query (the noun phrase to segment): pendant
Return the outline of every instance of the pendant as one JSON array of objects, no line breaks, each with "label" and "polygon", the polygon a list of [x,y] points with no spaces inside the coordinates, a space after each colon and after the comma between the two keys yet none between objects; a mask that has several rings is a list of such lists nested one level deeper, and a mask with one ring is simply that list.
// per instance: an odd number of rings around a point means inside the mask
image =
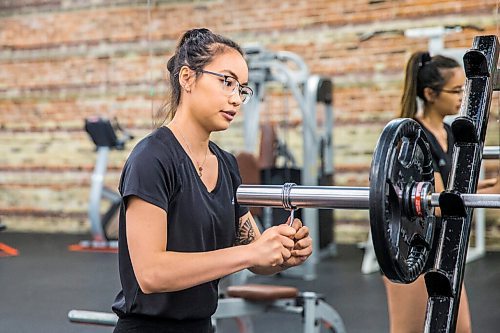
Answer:
[{"label": "pendant", "polygon": [[203,168],[201,167],[198,168],[199,172],[199,176],[202,177],[202,174]]}]

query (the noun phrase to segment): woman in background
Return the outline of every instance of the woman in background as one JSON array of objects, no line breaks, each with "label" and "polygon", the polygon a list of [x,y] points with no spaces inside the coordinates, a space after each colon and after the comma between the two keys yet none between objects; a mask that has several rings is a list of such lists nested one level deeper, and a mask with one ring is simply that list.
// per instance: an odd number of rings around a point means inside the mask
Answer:
[{"label": "woman in background", "polygon": [[[465,75],[459,63],[453,59],[439,55],[431,57],[428,52],[416,52],[411,57],[406,66],[404,89],[401,101],[401,108],[400,117],[414,119],[420,123],[430,144],[435,174],[435,191],[439,193],[445,190],[452,165],[452,158],[454,139],[450,126],[443,121],[446,116],[457,114],[460,109],[465,81]],[[410,284],[401,284],[393,283],[384,277],[388,301],[388,306],[390,321],[390,332],[395,333],[412,333],[423,332],[428,295],[423,276],[420,276],[416,281]],[[462,286],[456,333],[471,333],[471,321],[468,300],[465,287]],[[478,186],[479,192],[498,193],[500,186],[498,179],[482,181]],[[428,262],[432,262],[437,245],[432,247]],[[418,113],[417,99],[423,101],[423,111]],[[440,223],[436,223],[436,228],[440,228]],[[435,212],[439,216],[439,208]]]}]

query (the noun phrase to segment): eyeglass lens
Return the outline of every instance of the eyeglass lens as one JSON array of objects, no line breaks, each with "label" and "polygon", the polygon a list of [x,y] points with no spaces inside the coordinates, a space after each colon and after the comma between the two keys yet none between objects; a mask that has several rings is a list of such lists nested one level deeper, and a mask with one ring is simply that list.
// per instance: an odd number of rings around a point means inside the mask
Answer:
[{"label": "eyeglass lens", "polygon": [[237,81],[234,78],[227,76],[224,78],[223,87],[224,91],[229,94],[234,94],[238,91],[242,101],[243,105],[244,104],[249,100],[252,94],[249,87],[241,87]]}]

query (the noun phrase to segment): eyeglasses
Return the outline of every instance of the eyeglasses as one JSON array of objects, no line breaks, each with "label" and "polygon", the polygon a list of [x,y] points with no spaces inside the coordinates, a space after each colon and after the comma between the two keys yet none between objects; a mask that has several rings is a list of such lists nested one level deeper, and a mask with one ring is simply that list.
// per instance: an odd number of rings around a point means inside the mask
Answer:
[{"label": "eyeglasses", "polygon": [[441,89],[438,91],[452,94],[460,95],[464,93],[464,88],[458,88],[456,89],[450,89],[452,90],[445,89]]},{"label": "eyeglasses", "polygon": [[238,90],[242,103],[242,104],[246,104],[250,100],[253,95],[253,90],[247,86],[243,86],[239,83],[237,79],[231,76],[205,70],[199,70],[200,72],[213,75],[224,79],[221,80],[222,86],[223,91],[229,96],[234,95]]}]

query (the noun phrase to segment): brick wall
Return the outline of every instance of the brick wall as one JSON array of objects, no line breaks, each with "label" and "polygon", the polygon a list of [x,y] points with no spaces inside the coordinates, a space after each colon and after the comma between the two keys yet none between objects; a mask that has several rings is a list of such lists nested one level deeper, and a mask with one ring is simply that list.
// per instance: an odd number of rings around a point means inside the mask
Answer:
[{"label": "brick wall", "polygon": [[[379,133],[386,122],[396,116],[405,62],[413,51],[427,48],[428,38],[410,39],[403,36],[406,28],[464,25],[464,31],[447,35],[444,40],[446,48],[470,48],[474,36],[480,34],[498,34],[497,0],[456,1],[434,0],[366,0],[234,1],[212,0],[182,1],[150,1],[153,5],[149,12],[145,1],[121,0],[70,1],[54,0],[0,0],[0,216],[11,230],[33,230],[75,232],[88,231],[86,209],[90,177],[95,157],[94,147],[83,130],[83,118],[92,115],[116,116],[140,138],[151,129],[151,113],[161,105],[165,89],[164,78],[166,61],[173,51],[178,36],[188,28],[204,26],[244,44],[258,42],[270,50],[287,50],[299,54],[308,65],[312,73],[332,77],[334,83],[336,184],[366,186],[372,151]],[[337,212],[337,240],[356,241],[366,238],[367,212]],[[235,152],[243,147],[241,115],[230,130],[213,138],[224,147]],[[263,120],[281,121],[285,111],[282,94],[271,94],[265,102]],[[121,167],[129,150],[111,153],[106,181],[110,187],[116,187]],[[500,217],[498,212],[487,211],[489,248],[500,246]],[[495,93],[487,144],[498,145],[498,94]],[[289,102],[291,115],[290,139],[301,135],[300,117],[294,104]],[[487,166],[487,175],[495,175],[499,163],[492,160]],[[290,145],[300,161],[300,140],[292,139]]]}]

